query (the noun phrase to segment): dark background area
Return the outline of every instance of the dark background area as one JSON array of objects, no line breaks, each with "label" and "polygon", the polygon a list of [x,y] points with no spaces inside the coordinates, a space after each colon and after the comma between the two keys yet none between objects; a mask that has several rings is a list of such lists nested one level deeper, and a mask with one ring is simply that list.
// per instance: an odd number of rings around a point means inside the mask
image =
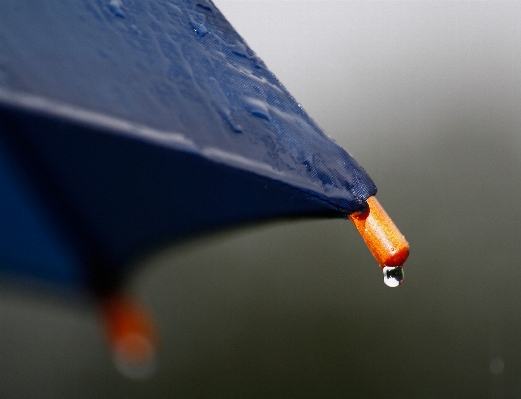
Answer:
[{"label": "dark background area", "polygon": [[350,222],[342,219],[283,222],[239,229],[164,250],[145,260],[129,286],[151,308],[160,324],[163,342],[156,374],[147,381],[131,381],[119,375],[103,345],[94,309],[57,302],[44,296],[22,295],[4,289],[0,294],[0,398],[180,397],[185,398],[329,398],[352,397],[420,398],[511,398],[521,393],[521,300],[520,189],[521,145],[521,2],[423,2],[241,1],[219,0],[215,4],[319,125],[361,163],[379,186],[378,198],[410,242],[411,256],[405,267],[405,283],[395,290],[384,286],[380,270]]}]

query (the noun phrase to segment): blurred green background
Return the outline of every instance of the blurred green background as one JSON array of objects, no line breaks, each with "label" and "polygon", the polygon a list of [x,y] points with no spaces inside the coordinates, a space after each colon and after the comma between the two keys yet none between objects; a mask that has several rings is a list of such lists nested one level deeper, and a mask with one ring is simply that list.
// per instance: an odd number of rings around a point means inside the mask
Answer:
[{"label": "blurred green background", "polygon": [[519,202],[521,167],[521,2],[466,2],[216,1],[216,5],[318,124],[362,164],[378,185],[380,201],[410,242],[412,252],[405,268],[405,283],[398,289],[386,288],[377,265],[349,220],[316,220],[275,223],[230,231],[154,254],[133,278],[130,288],[151,308],[160,324],[163,342],[156,374],[147,381],[131,381],[118,374],[104,348],[94,309],[71,306],[43,297],[0,291],[0,398],[180,397],[185,398],[512,398],[521,393],[521,243]]}]

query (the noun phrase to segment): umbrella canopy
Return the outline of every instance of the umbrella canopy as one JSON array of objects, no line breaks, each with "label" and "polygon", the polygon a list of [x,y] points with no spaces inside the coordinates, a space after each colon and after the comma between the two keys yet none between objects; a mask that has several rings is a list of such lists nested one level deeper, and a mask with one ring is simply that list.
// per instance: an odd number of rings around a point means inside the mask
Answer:
[{"label": "umbrella canopy", "polygon": [[164,243],[173,243],[194,235],[249,222],[285,217],[346,215],[358,210],[377,189],[367,174],[346,151],[327,137],[209,1],[120,1],[77,2],[59,1],[39,3],[15,0],[0,3],[0,235],[1,267],[4,273],[45,280],[74,290],[102,294],[117,288],[132,262],[145,251]]}]

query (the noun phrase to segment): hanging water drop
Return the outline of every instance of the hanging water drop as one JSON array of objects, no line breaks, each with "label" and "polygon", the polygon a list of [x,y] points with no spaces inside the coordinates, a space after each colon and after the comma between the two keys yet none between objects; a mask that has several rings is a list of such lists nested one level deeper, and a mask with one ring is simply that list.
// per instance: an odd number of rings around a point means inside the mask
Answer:
[{"label": "hanging water drop", "polygon": [[145,380],[149,378],[154,374],[156,367],[156,358],[155,349],[150,341],[147,340],[146,337],[136,334],[129,334],[121,340],[113,350],[112,353],[114,363],[119,372],[127,378],[138,380]]},{"label": "hanging water drop", "polygon": [[396,287],[403,283],[404,275],[402,266],[386,266],[383,268],[384,282],[388,287]]}]

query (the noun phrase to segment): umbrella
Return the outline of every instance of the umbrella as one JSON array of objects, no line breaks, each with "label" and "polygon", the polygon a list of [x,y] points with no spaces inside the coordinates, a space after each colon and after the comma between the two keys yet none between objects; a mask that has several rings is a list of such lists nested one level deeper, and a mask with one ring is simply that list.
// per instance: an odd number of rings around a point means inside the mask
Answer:
[{"label": "umbrella", "polygon": [[[237,33],[210,1],[160,1],[50,2],[41,4],[20,0],[1,2],[0,13],[0,240],[2,273],[19,279],[45,281],[57,289],[103,299],[114,337],[120,327],[147,330],[145,318],[117,294],[136,259],[164,243],[175,243],[197,235],[242,224],[281,218],[308,217],[345,217],[350,215],[361,232],[374,230],[365,219],[378,202],[366,202],[376,194],[376,185],[351,155],[327,137]],[[405,248],[402,235],[385,233],[376,241],[399,237],[387,246]],[[402,276],[388,275],[398,281]]]}]

